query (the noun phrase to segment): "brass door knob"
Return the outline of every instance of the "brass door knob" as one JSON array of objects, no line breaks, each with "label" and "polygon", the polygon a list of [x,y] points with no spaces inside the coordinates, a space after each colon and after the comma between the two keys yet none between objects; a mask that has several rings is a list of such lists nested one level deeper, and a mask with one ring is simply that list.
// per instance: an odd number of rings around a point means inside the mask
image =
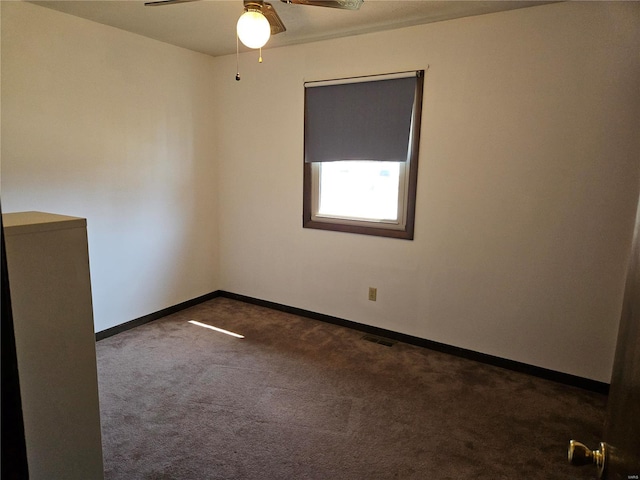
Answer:
[{"label": "brass door knob", "polygon": [[607,446],[604,442],[600,442],[600,448],[597,450],[592,450],[580,442],[579,442],[570,439],[568,451],[568,460],[571,465],[578,466],[592,464],[596,466],[598,470],[598,478],[603,479],[606,462]]}]

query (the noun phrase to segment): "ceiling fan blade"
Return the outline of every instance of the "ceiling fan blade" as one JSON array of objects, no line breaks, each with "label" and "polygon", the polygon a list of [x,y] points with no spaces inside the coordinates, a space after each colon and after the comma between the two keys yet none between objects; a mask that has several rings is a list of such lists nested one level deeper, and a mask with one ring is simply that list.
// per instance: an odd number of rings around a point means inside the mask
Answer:
[{"label": "ceiling fan blade", "polygon": [[280,0],[285,3],[305,5],[314,6],[318,6],[342,9],[353,10],[359,10],[364,1],[365,0]]},{"label": "ceiling fan blade", "polygon": [[146,6],[154,6],[169,5],[173,4],[186,3],[195,1],[199,1],[197,0],[157,0],[155,1],[151,1],[144,4]]},{"label": "ceiling fan blade", "polygon": [[245,12],[249,9],[254,9],[260,11],[268,21],[271,27],[271,35],[273,35],[286,31],[284,24],[274,8],[271,4],[262,0],[244,0]]},{"label": "ceiling fan blade", "polygon": [[286,28],[283,23],[273,6],[269,3],[265,2],[262,9],[262,13],[267,19],[271,27],[271,34],[274,35],[286,31]]}]

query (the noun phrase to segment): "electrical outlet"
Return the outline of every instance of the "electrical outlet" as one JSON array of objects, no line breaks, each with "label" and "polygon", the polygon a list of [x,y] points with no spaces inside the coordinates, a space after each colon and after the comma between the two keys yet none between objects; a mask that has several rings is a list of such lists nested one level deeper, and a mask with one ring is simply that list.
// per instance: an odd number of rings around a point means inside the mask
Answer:
[{"label": "electrical outlet", "polygon": [[377,288],[373,287],[369,287],[369,291],[368,298],[370,301],[376,301],[377,297]]}]

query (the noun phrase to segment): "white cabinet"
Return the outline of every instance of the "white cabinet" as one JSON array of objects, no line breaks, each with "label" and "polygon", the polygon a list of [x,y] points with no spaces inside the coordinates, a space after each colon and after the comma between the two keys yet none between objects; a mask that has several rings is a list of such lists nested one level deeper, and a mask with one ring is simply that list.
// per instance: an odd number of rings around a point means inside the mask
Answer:
[{"label": "white cabinet", "polygon": [[86,219],[38,212],[3,214],[8,270],[12,304],[30,480],[86,480],[103,479],[103,468],[95,345],[86,226]]}]

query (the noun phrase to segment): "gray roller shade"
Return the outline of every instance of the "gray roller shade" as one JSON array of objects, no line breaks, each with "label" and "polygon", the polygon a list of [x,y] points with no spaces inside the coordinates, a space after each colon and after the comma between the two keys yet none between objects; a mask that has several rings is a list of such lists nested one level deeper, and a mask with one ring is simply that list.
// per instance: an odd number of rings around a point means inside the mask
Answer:
[{"label": "gray roller shade", "polygon": [[413,108],[417,82],[416,76],[400,78],[317,86],[305,86],[305,162],[321,162],[347,160],[397,161],[406,161],[408,156]]}]

